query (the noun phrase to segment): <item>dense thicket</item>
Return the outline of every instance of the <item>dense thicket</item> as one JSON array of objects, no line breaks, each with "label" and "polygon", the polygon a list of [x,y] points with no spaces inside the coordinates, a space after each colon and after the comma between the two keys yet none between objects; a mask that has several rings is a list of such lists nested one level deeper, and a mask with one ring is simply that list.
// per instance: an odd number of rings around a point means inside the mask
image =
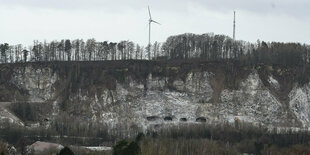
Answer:
[{"label": "dense thicket", "polygon": [[[99,135],[95,136],[94,134],[98,132],[98,126],[88,126],[88,132],[80,137],[75,136],[77,130],[71,132],[71,134],[75,133],[73,137],[68,136],[64,136],[58,133],[60,130],[41,128],[33,129],[17,127],[8,125],[3,128],[0,128],[0,138],[17,147],[20,151],[24,147],[33,143],[38,140],[43,141],[48,141],[65,144],[80,145],[94,145],[105,144],[108,146],[114,145],[114,151],[119,152],[115,154],[133,154],[154,155],[161,154],[165,155],[176,154],[242,154],[246,153],[249,154],[309,154],[310,152],[309,146],[310,136],[309,131],[292,132],[291,130],[283,131],[279,133],[275,130],[268,130],[263,127],[259,127],[244,123],[240,124],[234,124],[210,125],[203,123],[199,124],[192,124],[176,126],[172,126],[158,130],[147,130],[144,137],[137,133],[129,137],[127,136],[116,136],[106,132],[104,135]],[[59,120],[61,124],[67,121]],[[124,132],[124,130],[119,130],[116,132]],[[0,140],[0,152],[1,150],[1,139]]]},{"label": "dense thicket", "polygon": [[[269,132],[268,129],[254,126],[247,124],[239,124],[239,123],[234,126],[228,124],[224,125],[212,125],[202,124],[180,125],[167,128],[163,128],[157,131],[152,131],[146,132],[146,135],[142,134],[138,134],[136,140],[131,139],[121,140],[113,146],[113,154],[118,155],[141,155],[139,154],[148,155],[168,155],[175,154],[182,155],[211,154],[269,154],[310,154],[309,143],[309,131],[292,132],[288,130],[281,133],[276,132],[276,130]],[[138,142],[137,139],[141,139]]]},{"label": "dense thicket", "polygon": [[268,132],[266,128],[261,128],[246,124],[232,126],[230,125],[212,125],[196,124],[198,125],[178,126],[167,129],[162,129],[156,132],[149,132],[145,138],[140,142],[142,154],[148,155],[163,154],[163,155],[176,154],[192,155],[197,154],[310,154],[309,143],[310,137],[308,131],[293,132],[289,131],[280,133],[274,131]]},{"label": "dense thicket", "polygon": [[162,51],[171,59],[181,59],[200,58],[208,60],[217,60],[226,59],[242,61],[242,62],[254,64],[262,63],[269,64],[276,64],[293,65],[309,63],[310,47],[309,45],[297,43],[283,43],[275,42],[267,43],[263,41],[257,41],[257,43],[251,43],[243,41],[237,40],[236,41],[229,37],[224,35],[204,34],[200,35],[190,34],[184,34],[180,35],[174,36],[169,37],[163,45]]},{"label": "dense thicket", "polygon": [[94,39],[89,39],[85,41],[81,39],[71,40],[52,41],[51,43],[35,41],[33,45],[27,48],[20,45],[11,46],[6,43],[0,45],[0,62],[4,63],[25,62],[29,61],[33,62],[52,61],[89,61],[112,60],[145,59],[190,59],[195,58],[207,60],[231,60],[240,61],[249,64],[257,64],[261,63],[270,64],[297,65],[309,63],[310,57],[310,46],[305,44],[295,43],[283,43],[275,42],[267,43],[259,40],[255,43],[251,43],[233,39],[224,35],[215,35],[211,33],[199,35],[188,33],[179,35],[171,36],[162,44],[156,42],[148,47],[144,47],[129,41],[122,41],[118,43],[105,41],[103,42],[99,42]]}]

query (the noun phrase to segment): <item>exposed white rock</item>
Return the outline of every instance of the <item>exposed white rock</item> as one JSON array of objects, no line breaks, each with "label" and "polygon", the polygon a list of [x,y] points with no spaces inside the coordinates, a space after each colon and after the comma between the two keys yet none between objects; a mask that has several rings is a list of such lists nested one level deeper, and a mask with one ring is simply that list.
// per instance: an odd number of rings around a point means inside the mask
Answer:
[{"label": "exposed white rock", "polygon": [[24,126],[24,123],[16,116],[8,110],[8,108],[11,103],[9,102],[0,102],[0,126],[1,128],[1,124],[9,123],[14,124],[20,126]]},{"label": "exposed white rock", "polygon": [[[196,118],[202,118],[206,120],[206,123],[213,123],[234,122],[235,117],[241,121],[269,126],[290,127],[296,127],[298,122],[302,122],[304,127],[310,127],[310,84],[300,87],[296,86],[291,92],[289,96],[289,110],[285,104],[279,102],[275,96],[264,86],[256,71],[254,71],[244,80],[236,90],[226,89],[222,90],[219,103],[209,103],[214,92],[211,83],[214,74],[210,72],[190,72],[183,80],[177,79],[171,83],[174,89],[169,89],[168,85],[169,77],[156,77],[150,74],[144,82],[139,82],[129,77],[125,78],[125,82],[116,82],[116,90],[110,90],[105,87],[95,88],[90,90],[80,89],[70,94],[69,101],[71,102],[69,111],[74,112],[87,120],[106,124],[111,128],[124,128],[124,130],[134,127],[145,129],[151,127],[183,123],[197,123]],[[29,91],[30,102],[39,102],[52,101],[51,114],[53,118],[59,114],[59,105],[57,96],[53,86],[57,81],[58,75],[48,68],[36,69],[26,66],[24,75],[22,70],[17,69],[11,82],[15,84],[19,87]],[[279,83],[271,75],[268,82],[275,88],[280,87]],[[13,116],[7,116],[15,121]],[[0,112],[0,116],[4,117]]]},{"label": "exposed white rock", "polygon": [[[152,85],[149,89],[135,88],[125,87],[118,83],[117,88],[112,94],[117,95],[114,102],[118,102],[117,104],[109,103],[103,100],[99,101],[95,98],[93,99],[89,98],[85,99],[96,104],[102,105],[92,109],[93,113],[101,113],[97,119],[114,126],[119,123],[124,122],[131,124],[136,124],[140,127],[145,129],[151,126],[165,124],[172,124],[185,123],[180,121],[181,118],[186,118],[186,123],[196,123],[197,117],[202,117],[206,119],[207,123],[216,122],[231,122],[233,118],[237,116],[241,121],[257,124],[274,125],[284,126],[295,125],[289,121],[287,112],[283,109],[282,105],[263,85],[257,73],[253,72],[240,86],[239,90],[223,90],[220,96],[222,102],[214,104],[206,103],[200,103],[198,99],[202,97],[211,98],[213,91],[210,82],[212,77],[212,73],[190,73],[187,77],[186,84],[181,88],[181,81],[174,82],[174,86],[180,91],[172,91],[167,89],[161,90],[157,90],[153,80],[159,81],[149,76],[148,83]],[[140,85],[131,80],[130,86]],[[201,83],[194,83],[198,78]],[[107,93],[102,92],[103,96]],[[165,88],[163,85],[159,88]],[[131,94],[135,94],[133,97]]]},{"label": "exposed white rock", "polygon": [[84,147],[92,151],[108,151],[113,149],[111,147],[101,146],[87,146],[89,147]]},{"label": "exposed white rock", "polygon": [[[90,117],[97,121],[108,124],[112,127],[119,127],[118,123],[124,125],[136,124],[138,128],[146,129],[150,127],[182,123],[197,123],[196,119],[200,117],[205,118],[207,123],[233,122],[233,120],[236,116],[240,121],[256,124],[283,126],[295,126],[294,119],[288,117],[289,112],[270,92],[263,84],[256,71],[249,75],[247,79],[242,82],[238,90],[232,90],[224,89],[220,95],[221,103],[206,103],[212,96],[213,90],[210,82],[213,77],[213,73],[203,72],[201,73],[189,73],[185,82],[178,80],[174,81],[173,84],[177,91],[170,90],[163,84],[165,79],[152,78],[152,75],[149,75],[146,89],[140,84],[131,79],[127,79],[126,84],[117,83],[115,91],[106,90],[100,91],[101,96],[88,95],[87,93],[79,94],[80,104],[86,104],[90,110]],[[180,118],[185,118],[187,121],[181,121]],[[72,101],[76,100],[76,96],[73,96]],[[203,98],[205,102],[200,102]]]},{"label": "exposed white rock", "polygon": [[167,78],[153,77],[151,73],[148,75],[147,82],[147,88],[150,90],[163,90],[165,87],[167,83],[168,78],[167,80]]},{"label": "exposed white rock", "polygon": [[53,84],[56,82],[57,78],[57,74],[53,72],[51,68],[43,68],[37,69],[27,66],[28,67],[24,67],[16,69],[13,77],[11,80],[11,82],[20,88],[28,91],[30,96],[29,101],[32,102],[44,102],[54,97],[53,88]]},{"label": "exposed white rock", "polygon": [[271,124],[280,126],[283,125],[295,125],[290,123],[289,121],[287,113],[280,102],[271,94],[269,90],[264,87],[262,82],[256,72],[250,74],[248,78],[243,82],[241,84],[240,90],[223,90],[221,94],[221,101],[224,103],[220,103],[218,107],[214,110],[219,109],[217,113],[221,114],[225,116],[238,116],[242,120],[248,122],[257,123],[261,123],[267,125]]},{"label": "exposed white rock", "polygon": [[309,104],[310,98],[310,82],[302,87],[299,87],[295,86],[289,95],[290,100],[289,104],[290,108],[290,110],[292,110],[296,116],[302,123],[304,127],[309,127],[310,125],[310,102]]},{"label": "exposed white rock", "polygon": [[59,107],[57,102],[55,100],[52,105],[52,114],[53,116],[57,116],[59,113]]},{"label": "exposed white rock", "polygon": [[275,80],[273,76],[269,76],[269,77],[268,81],[270,85],[276,89],[280,89],[280,86],[277,80],[276,79]]}]

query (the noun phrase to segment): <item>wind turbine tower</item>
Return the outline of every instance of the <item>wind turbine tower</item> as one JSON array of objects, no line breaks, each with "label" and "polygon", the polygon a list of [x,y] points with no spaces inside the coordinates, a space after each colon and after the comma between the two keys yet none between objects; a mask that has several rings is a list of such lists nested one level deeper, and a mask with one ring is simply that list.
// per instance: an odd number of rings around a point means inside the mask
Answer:
[{"label": "wind turbine tower", "polygon": [[233,28],[233,40],[235,40],[235,35],[236,23],[235,18],[236,12],[234,10],[234,15]]},{"label": "wind turbine tower", "polygon": [[153,20],[151,14],[149,6],[148,5],[149,19],[149,31],[148,46],[148,50],[149,58],[150,60],[150,55],[151,41],[151,24],[154,23],[161,25],[159,24],[161,23],[157,23],[159,22]]}]

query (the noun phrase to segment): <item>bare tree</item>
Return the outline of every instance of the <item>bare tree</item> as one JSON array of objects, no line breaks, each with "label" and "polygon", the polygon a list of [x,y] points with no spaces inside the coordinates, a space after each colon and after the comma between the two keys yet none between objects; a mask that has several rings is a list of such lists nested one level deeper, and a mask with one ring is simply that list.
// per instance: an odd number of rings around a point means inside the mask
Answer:
[{"label": "bare tree", "polygon": [[71,51],[72,47],[71,43],[69,39],[68,38],[65,42],[65,51],[67,55],[68,59],[68,61],[71,61]]}]

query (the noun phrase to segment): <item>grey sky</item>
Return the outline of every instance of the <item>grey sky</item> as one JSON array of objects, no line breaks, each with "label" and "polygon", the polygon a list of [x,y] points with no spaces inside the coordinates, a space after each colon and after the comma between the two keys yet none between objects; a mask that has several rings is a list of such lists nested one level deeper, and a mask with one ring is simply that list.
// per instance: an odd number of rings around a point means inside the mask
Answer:
[{"label": "grey sky", "polygon": [[237,31],[236,35],[237,39],[254,42],[258,39],[262,40],[271,41],[310,43],[310,15],[310,0],[108,0],[5,0],[0,0],[0,42],[7,42],[11,44],[21,43],[25,45],[30,45],[34,39],[42,41],[60,40],[61,39],[94,38],[100,41],[108,40],[110,41],[131,40],[146,46],[148,33],[147,24],[148,17],[147,6],[150,5],[152,13],[153,19],[163,24],[161,25],[152,25],[152,42],[157,41],[161,42],[165,41],[168,36],[189,32],[202,34],[201,33],[213,32],[216,34],[223,34],[231,36],[232,30],[233,10],[237,10]]}]

